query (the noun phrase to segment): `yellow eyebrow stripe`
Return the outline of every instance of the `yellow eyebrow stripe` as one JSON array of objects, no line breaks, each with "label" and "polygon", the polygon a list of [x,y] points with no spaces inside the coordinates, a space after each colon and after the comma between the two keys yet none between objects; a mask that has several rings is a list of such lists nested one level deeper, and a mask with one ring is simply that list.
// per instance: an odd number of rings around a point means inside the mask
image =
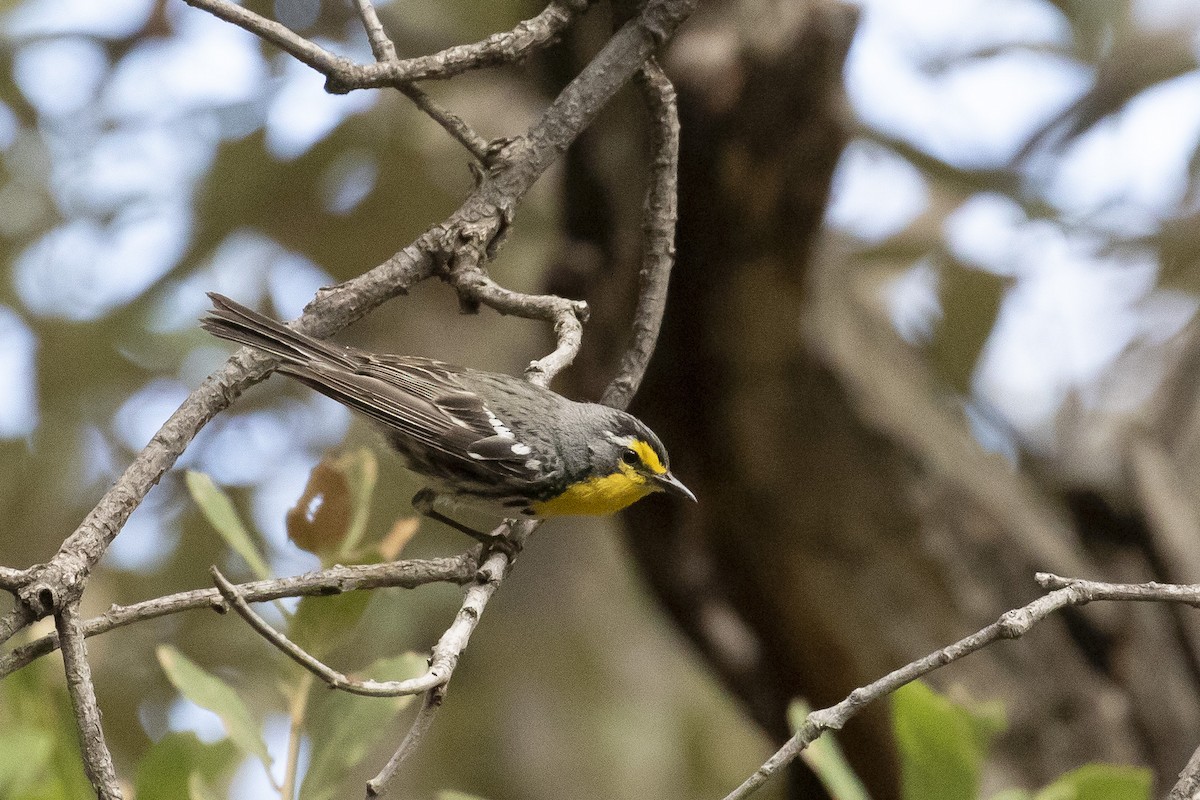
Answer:
[{"label": "yellow eyebrow stripe", "polygon": [[653,473],[661,475],[666,473],[667,469],[662,463],[654,449],[644,440],[637,439],[632,442],[630,446],[638,455],[646,467],[650,469]]}]

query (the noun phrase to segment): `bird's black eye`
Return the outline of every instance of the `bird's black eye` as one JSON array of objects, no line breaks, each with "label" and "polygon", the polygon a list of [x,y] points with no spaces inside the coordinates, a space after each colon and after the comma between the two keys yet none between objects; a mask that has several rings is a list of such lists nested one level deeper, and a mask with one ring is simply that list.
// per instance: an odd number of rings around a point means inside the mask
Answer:
[{"label": "bird's black eye", "polygon": [[625,449],[621,457],[623,462],[628,465],[637,466],[641,464],[640,456],[632,449]]}]

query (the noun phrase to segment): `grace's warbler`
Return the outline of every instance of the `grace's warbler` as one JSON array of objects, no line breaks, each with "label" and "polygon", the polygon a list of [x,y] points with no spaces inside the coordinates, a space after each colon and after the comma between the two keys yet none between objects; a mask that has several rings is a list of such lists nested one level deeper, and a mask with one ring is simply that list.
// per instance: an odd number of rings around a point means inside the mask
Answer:
[{"label": "grace's warbler", "polygon": [[667,452],[655,433],[629,413],[598,404],[577,402],[513,376],[470,369],[420,357],[378,354],[314,339],[213,292],[214,309],[200,323],[213,335],[258,349],[279,360],[278,370],[378,422],[409,468],[428,480],[428,487],[412,499],[415,508],[474,536],[480,535],[434,510],[434,504],[442,500],[477,506],[510,517],[541,518],[565,515],[608,515],[660,490],[694,501],[696,496],[670,473]]}]

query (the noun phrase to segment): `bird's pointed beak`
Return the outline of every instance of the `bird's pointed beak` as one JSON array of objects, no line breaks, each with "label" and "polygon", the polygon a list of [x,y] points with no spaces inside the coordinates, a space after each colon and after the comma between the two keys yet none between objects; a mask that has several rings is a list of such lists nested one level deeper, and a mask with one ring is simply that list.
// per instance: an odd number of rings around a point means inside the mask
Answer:
[{"label": "bird's pointed beak", "polygon": [[654,480],[660,490],[679,497],[687,499],[693,502],[698,502],[694,494],[680,481],[669,472],[656,476],[655,475]]}]

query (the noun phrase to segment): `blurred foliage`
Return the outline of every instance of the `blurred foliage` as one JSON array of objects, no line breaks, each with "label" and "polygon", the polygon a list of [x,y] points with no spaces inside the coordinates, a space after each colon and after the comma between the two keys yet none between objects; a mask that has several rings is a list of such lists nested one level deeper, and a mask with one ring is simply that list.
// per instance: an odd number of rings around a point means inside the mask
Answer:
[{"label": "blurred foliage", "polygon": [[[846,759],[833,733],[827,732],[812,743],[801,753],[801,757],[814,772],[834,800],[870,800],[866,789]],[[788,712],[788,722],[793,733],[803,725],[806,717],[813,709],[803,700],[795,700],[790,704]]]},{"label": "blurred foliage", "polygon": [[937,693],[919,681],[900,688],[892,696],[893,725],[901,760],[902,791],[906,798],[927,798],[931,800],[973,800],[978,797],[983,766],[991,739],[1005,728],[1003,710],[995,706],[972,710]]},{"label": "blurred foliage", "polygon": [[190,471],[185,474],[185,481],[192,499],[201,510],[208,522],[225,541],[245,562],[257,579],[268,579],[272,572],[237,514],[229,497],[217,487],[210,477],[202,473]]},{"label": "blurred foliage", "polygon": [[83,800],[94,797],[90,785],[79,766],[80,755],[74,719],[62,680],[51,664],[43,663],[28,667],[0,683],[0,795],[9,800]]},{"label": "blurred foliage", "polygon": [[162,645],[157,652],[158,660],[171,682],[182,695],[197,705],[215,713],[220,718],[231,741],[245,754],[260,759],[269,770],[271,759],[262,737],[260,727],[254,720],[249,710],[236,693],[226,682],[199,667],[176,649],[168,645]]},{"label": "blurred foliage", "polygon": [[[936,692],[919,680],[901,687],[891,697],[892,722],[900,750],[903,800],[980,800],[981,779],[993,740],[1006,727],[1004,709],[996,703],[970,707]],[[1150,800],[1153,777],[1148,769],[1102,764],[1087,764],[1069,772],[1037,792],[1013,788],[990,796],[990,800]],[[832,733],[827,732],[803,753],[834,800],[865,800],[868,795],[838,749]],[[801,702],[791,708],[790,719],[793,729],[799,728],[810,709]]]}]

